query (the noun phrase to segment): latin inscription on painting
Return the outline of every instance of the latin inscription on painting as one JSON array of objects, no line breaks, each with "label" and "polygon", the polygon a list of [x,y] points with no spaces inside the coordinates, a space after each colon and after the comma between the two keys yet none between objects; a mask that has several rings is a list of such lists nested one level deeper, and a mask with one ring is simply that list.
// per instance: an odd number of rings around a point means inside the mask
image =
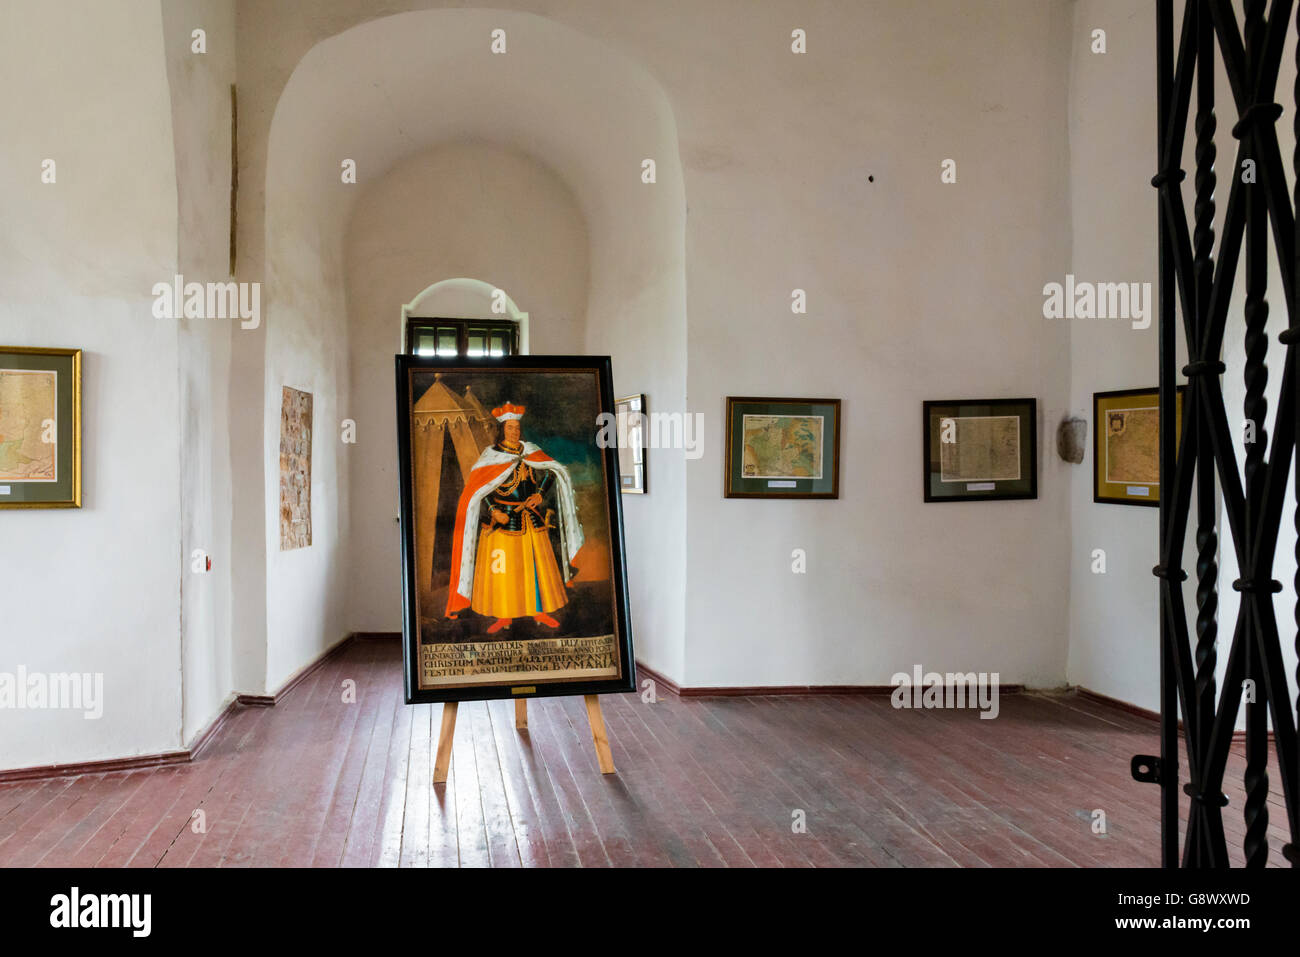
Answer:
[{"label": "latin inscription on painting", "polygon": [[282,552],[310,546],[312,542],[311,509],[311,477],[313,398],[311,394],[284,386],[283,390],[280,444],[280,535]]}]

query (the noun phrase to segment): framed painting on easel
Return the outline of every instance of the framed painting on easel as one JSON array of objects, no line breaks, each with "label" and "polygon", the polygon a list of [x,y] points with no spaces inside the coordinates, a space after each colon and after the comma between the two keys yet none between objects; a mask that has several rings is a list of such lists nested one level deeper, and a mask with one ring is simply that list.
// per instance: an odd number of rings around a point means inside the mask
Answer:
[{"label": "framed painting on easel", "polygon": [[403,561],[405,690],[407,703],[625,692],[636,689],[629,621],[617,445],[602,440],[601,417],[615,414],[609,358],[516,356],[481,360],[403,355],[396,358]]}]

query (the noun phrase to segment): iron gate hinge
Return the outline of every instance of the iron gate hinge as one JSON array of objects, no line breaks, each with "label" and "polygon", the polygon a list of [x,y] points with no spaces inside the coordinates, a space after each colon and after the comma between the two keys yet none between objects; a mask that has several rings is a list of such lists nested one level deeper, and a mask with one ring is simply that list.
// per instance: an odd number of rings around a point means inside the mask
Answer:
[{"label": "iron gate hinge", "polygon": [[1161,759],[1157,756],[1138,754],[1131,759],[1130,768],[1132,776],[1137,782],[1160,784],[1162,779]]}]

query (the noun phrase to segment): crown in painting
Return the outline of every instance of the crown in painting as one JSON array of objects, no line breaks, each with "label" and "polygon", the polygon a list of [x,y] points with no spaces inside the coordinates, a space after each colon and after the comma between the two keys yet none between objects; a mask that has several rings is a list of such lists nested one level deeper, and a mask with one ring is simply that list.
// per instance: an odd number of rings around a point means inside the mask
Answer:
[{"label": "crown in painting", "polygon": [[500,407],[494,408],[491,413],[494,419],[503,423],[509,420],[517,420],[523,417],[526,410],[525,406],[514,405],[508,402]]}]

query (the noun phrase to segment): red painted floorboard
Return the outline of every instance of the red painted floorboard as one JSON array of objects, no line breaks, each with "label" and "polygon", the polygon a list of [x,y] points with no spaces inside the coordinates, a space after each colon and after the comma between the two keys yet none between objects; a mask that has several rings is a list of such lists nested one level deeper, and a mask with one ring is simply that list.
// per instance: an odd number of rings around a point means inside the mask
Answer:
[{"label": "red painted floorboard", "polygon": [[[400,649],[396,642],[363,641],[331,659],[273,708],[238,708],[193,764],[0,785],[0,866],[795,866],[1155,866],[1158,862],[1158,790],[1129,777],[1129,757],[1158,750],[1155,724],[1092,699],[1044,694],[1004,695],[997,720],[981,720],[974,710],[895,710],[887,697],[844,695],[690,698],[662,693],[653,705],[632,694],[602,698],[618,775],[600,775],[581,697],[530,700],[528,730],[515,731],[512,701],[472,702],[460,706],[449,780],[434,787],[431,776],[442,705],[402,705]],[[1237,744],[1229,761],[1225,826],[1234,865],[1242,864],[1242,750]],[[1280,867],[1285,815],[1274,763],[1269,805],[1271,864]],[[1097,811],[1105,813],[1105,834],[1092,830]]]}]

